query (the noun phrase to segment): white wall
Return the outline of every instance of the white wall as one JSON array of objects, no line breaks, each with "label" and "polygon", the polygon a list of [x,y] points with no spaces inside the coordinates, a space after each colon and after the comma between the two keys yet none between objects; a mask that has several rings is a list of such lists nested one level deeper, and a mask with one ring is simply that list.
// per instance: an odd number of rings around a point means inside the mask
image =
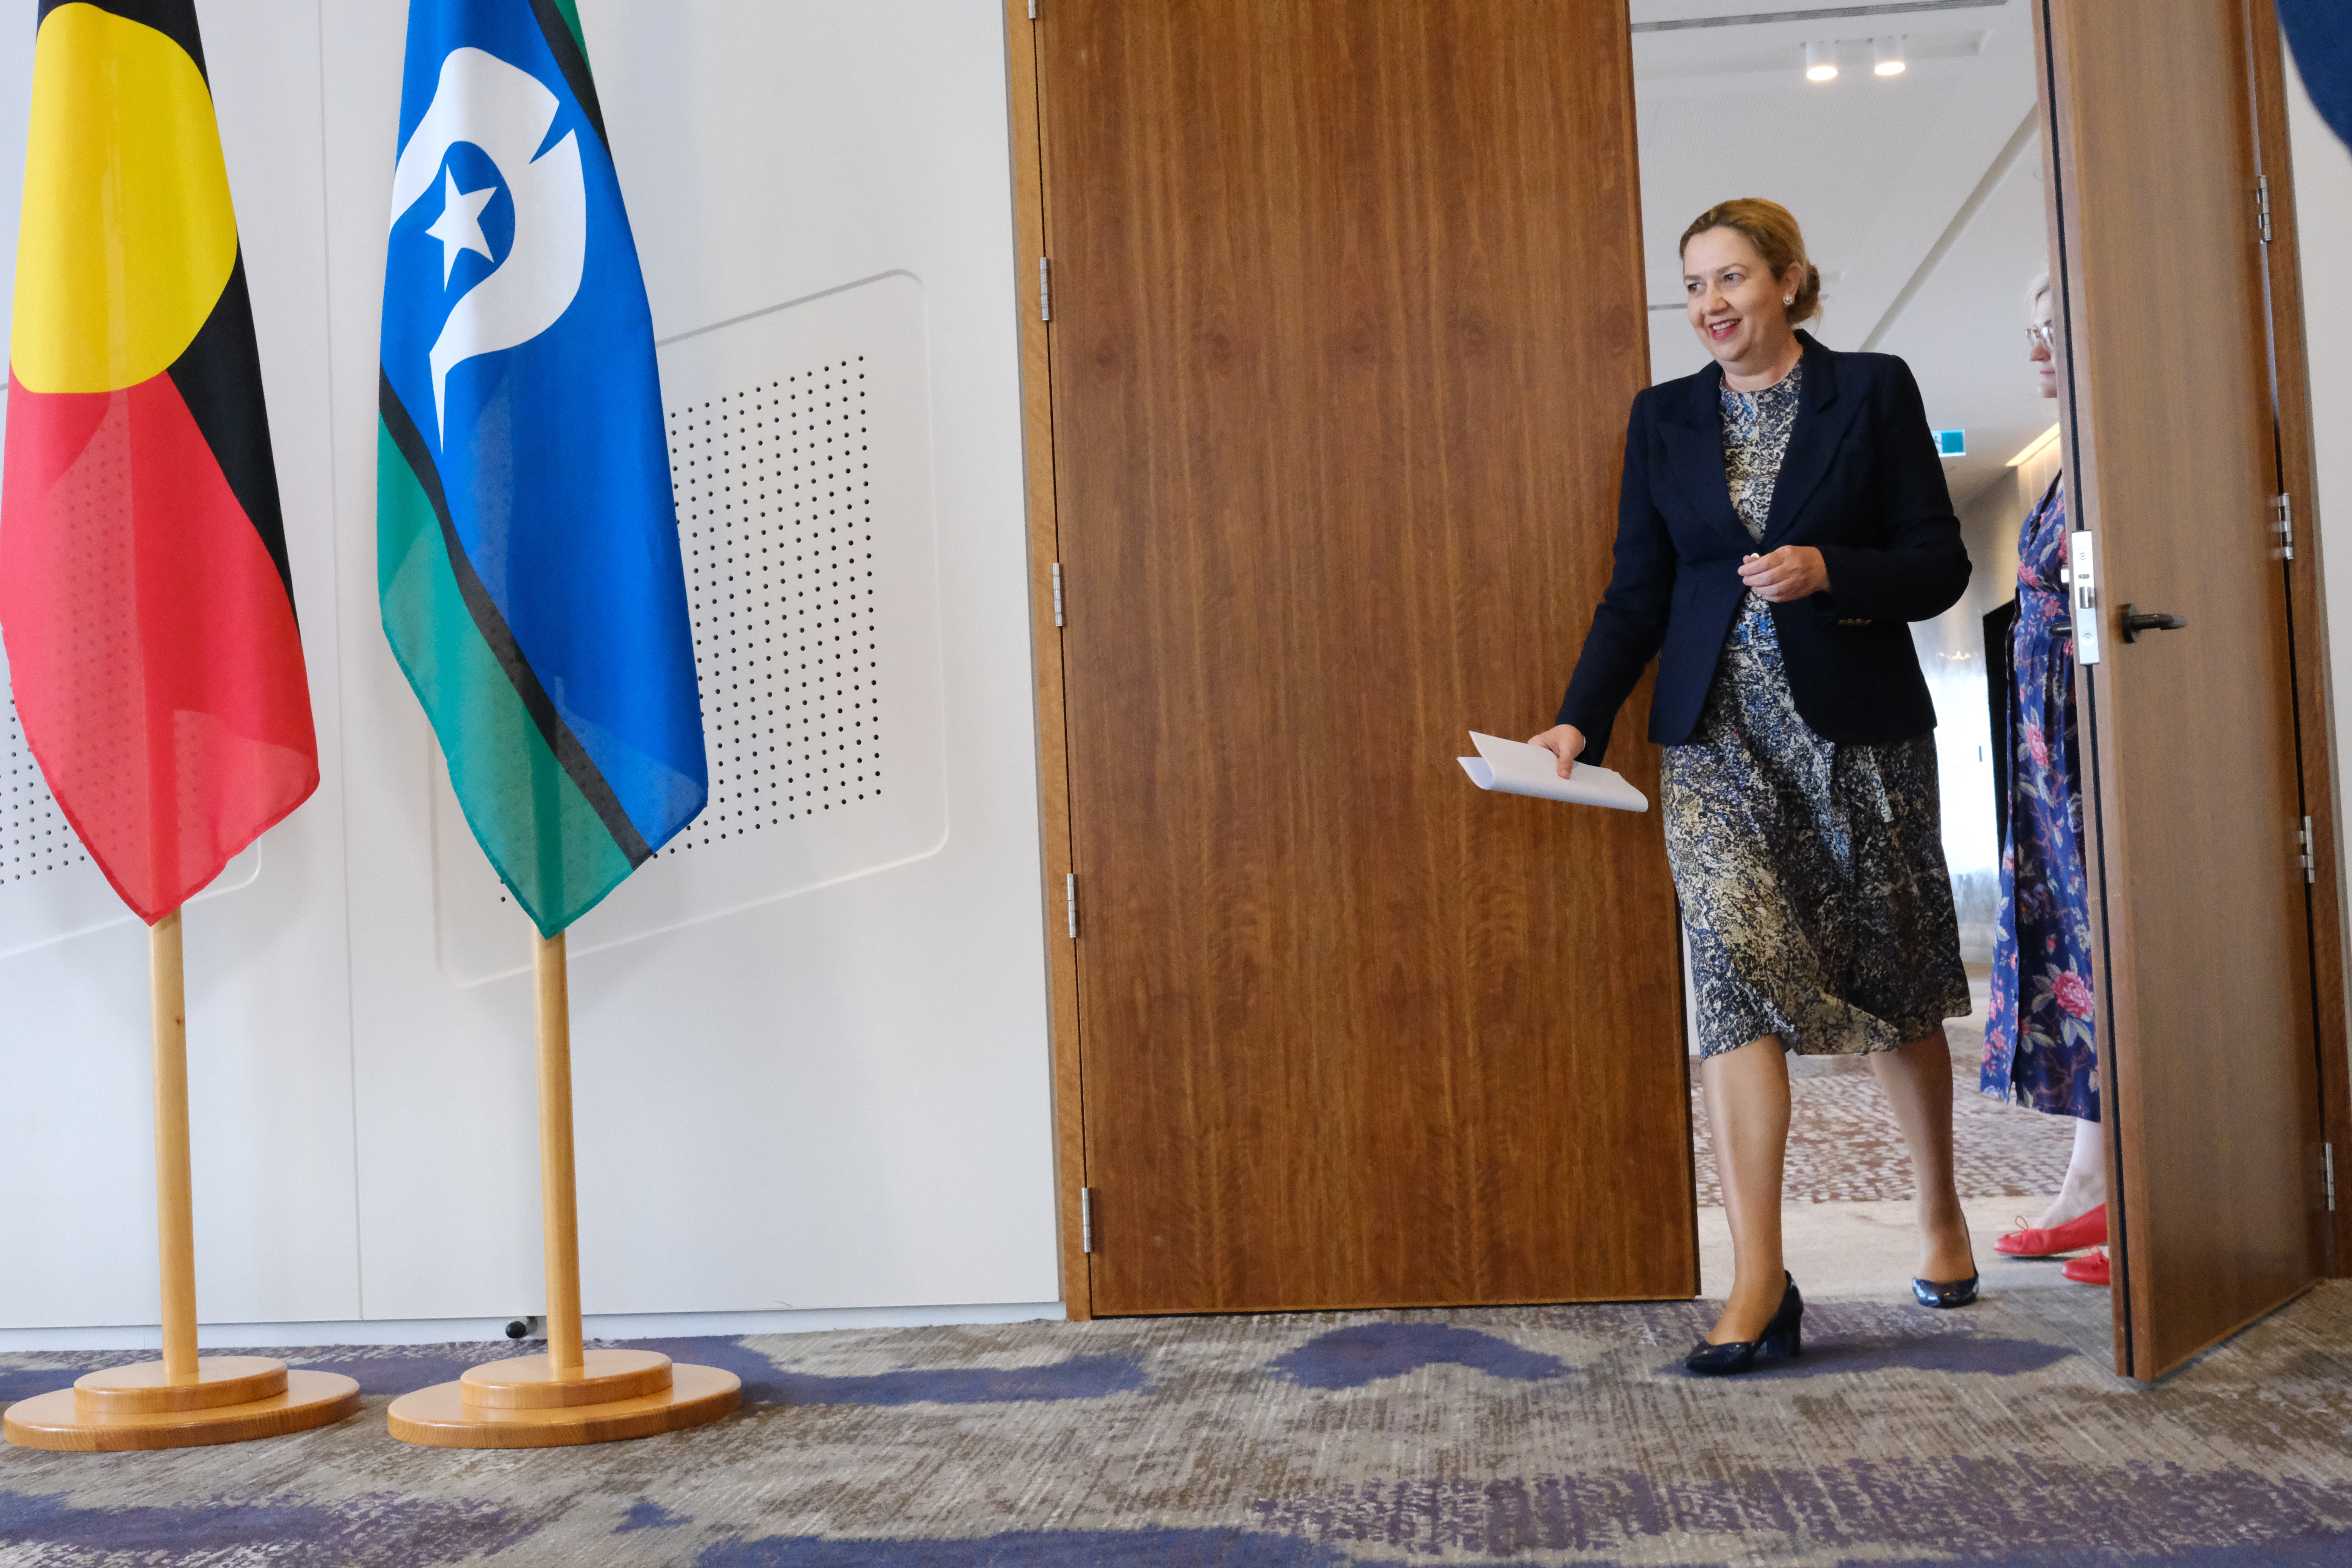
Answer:
[{"label": "white wall", "polygon": [[[730,1330],[880,1313],[893,1320],[1029,1313],[1057,1298],[1003,51],[999,14],[959,0],[585,0],[581,8],[656,321],[665,340],[758,314],[719,362],[755,366],[870,330],[892,334],[898,416],[883,528],[902,531],[887,764],[939,808],[913,847],[863,861],[800,823],[657,863],[584,924],[572,975],[585,1307],[594,1315],[719,1314]],[[189,911],[200,1310],[215,1342],[467,1332],[541,1302],[535,1129],[528,981],[478,955],[522,928],[436,827],[431,738],[376,626],[373,548],[375,338],[405,8],[365,0],[248,0],[205,9],[206,47],[255,297],[326,779],[318,796],[265,840],[252,884]],[[52,1343],[155,1314],[142,934],[126,922],[0,959],[0,1142],[21,1176],[0,1218],[0,1327]],[[0,210],[13,223],[28,86],[29,36],[0,33]],[[788,866],[831,857],[839,874],[811,887]],[[897,300],[864,325],[848,300]],[[666,382],[698,372],[665,350]]]}]

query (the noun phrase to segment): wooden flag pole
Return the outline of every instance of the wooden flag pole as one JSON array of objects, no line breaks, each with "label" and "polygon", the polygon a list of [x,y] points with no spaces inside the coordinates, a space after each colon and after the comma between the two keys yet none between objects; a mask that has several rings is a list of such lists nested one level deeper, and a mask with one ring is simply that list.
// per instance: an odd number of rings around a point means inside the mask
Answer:
[{"label": "wooden flag pole", "polygon": [[0,1417],[0,1435],[21,1447],[88,1452],[170,1448],[236,1442],[330,1425],[357,1411],[359,1384],[347,1375],[289,1369],[273,1357],[199,1357],[197,1343],[182,914],[174,908],[150,930],[151,1005],[163,1359],[86,1374],[71,1387],[17,1402]]},{"label": "wooden flag pole", "polygon": [[535,938],[533,987],[539,1099],[547,1352],[491,1362],[470,1368],[457,1380],[404,1394],[392,1403],[386,1424],[394,1438],[425,1446],[465,1448],[511,1448],[578,1445],[648,1436],[717,1421],[740,1405],[740,1379],[720,1369],[673,1363],[659,1352],[584,1348],[580,1284],[566,939],[562,932]]},{"label": "wooden flag pole", "polygon": [[151,1001],[163,1360],[166,1378],[174,1384],[197,1381],[198,1373],[182,913],[174,908],[150,929]]},{"label": "wooden flag pole", "polygon": [[570,1049],[566,932],[538,938],[534,950],[534,1007],[538,1058],[545,1288],[545,1323],[551,1363],[557,1376],[578,1375],[584,1366],[580,1289]]}]

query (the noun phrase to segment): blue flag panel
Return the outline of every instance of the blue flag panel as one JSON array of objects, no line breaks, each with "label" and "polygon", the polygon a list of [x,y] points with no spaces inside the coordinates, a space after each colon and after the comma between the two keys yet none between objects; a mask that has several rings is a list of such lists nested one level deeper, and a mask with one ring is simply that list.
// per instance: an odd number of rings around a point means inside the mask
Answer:
[{"label": "blue flag panel", "polygon": [[696,816],[707,798],[707,767],[649,308],[586,59],[572,22],[552,0],[412,0],[383,314],[379,561],[387,635],[439,732],[458,796],[486,852],[545,932],[562,929]]}]

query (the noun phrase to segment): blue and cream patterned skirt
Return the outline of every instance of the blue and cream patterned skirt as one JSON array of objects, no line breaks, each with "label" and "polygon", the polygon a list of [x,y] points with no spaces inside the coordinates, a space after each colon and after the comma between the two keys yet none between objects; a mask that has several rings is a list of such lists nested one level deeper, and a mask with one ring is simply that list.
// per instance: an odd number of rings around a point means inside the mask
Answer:
[{"label": "blue and cream patterned skirt", "polygon": [[1800,718],[1790,694],[1768,605],[1751,594],[1727,643],[1692,741],[1665,750],[1661,791],[1667,847],[1689,942],[1701,1052],[1710,1057],[1773,1034],[1800,1054],[1854,1054],[1895,1048],[1971,1010],[1949,878],[1941,843],[1937,761],[1932,734],[1879,747],[1826,742]]}]

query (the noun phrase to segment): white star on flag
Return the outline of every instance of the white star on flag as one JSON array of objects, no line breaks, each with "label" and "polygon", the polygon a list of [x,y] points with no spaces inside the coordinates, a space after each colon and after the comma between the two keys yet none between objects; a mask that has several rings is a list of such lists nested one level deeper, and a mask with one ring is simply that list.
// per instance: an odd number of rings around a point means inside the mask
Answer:
[{"label": "white star on flag", "polygon": [[444,283],[446,288],[457,254],[462,250],[474,250],[488,260],[493,256],[479,221],[479,215],[496,194],[496,185],[473,192],[459,192],[452,171],[445,168],[445,209],[425,233],[441,241],[444,247]]}]

